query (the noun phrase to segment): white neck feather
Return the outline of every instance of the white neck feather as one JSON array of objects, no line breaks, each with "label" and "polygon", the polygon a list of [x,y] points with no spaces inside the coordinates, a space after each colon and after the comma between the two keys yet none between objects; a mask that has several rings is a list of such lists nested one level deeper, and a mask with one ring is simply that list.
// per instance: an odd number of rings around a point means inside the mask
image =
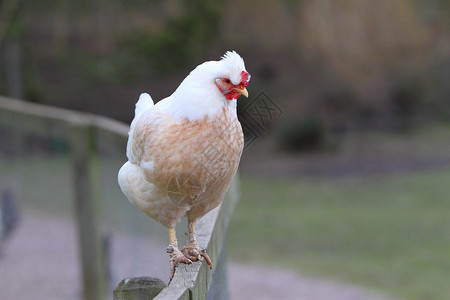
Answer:
[{"label": "white neck feather", "polygon": [[223,108],[228,108],[236,114],[236,99],[232,100],[227,100],[224,95],[220,92],[215,83],[215,79],[225,75],[221,70],[221,65],[219,62],[211,61],[200,65],[189,74],[171,96],[165,99],[165,111],[173,117],[179,120],[187,118],[191,121],[202,119],[206,116],[211,118],[222,112]]}]

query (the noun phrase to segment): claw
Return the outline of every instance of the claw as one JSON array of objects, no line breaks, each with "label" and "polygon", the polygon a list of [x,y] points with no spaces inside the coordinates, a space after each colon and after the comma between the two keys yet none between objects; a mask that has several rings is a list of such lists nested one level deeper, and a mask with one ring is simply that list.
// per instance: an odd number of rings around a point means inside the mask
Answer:
[{"label": "claw", "polygon": [[179,249],[172,246],[167,247],[167,252],[169,253],[170,259],[169,263],[170,265],[170,271],[169,284],[168,282],[169,285],[174,277],[176,267],[181,263],[188,264],[192,264],[192,261],[187,257],[182,254]]},{"label": "claw", "polygon": [[206,249],[201,250],[194,247],[194,248],[184,246],[186,247],[181,250],[181,251],[185,257],[186,257],[192,261],[203,261],[203,257],[205,259],[207,263],[210,267],[211,270],[213,266],[211,261],[207,253],[206,254]]},{"label": "claw", "polygon": [[205,258],[205,259],[207,263],[210,267],[211,270],[213,267],[213,265],[206,251],[206,249],[202,249],[204,250],[201,250],[201,254],[200,255]]}]

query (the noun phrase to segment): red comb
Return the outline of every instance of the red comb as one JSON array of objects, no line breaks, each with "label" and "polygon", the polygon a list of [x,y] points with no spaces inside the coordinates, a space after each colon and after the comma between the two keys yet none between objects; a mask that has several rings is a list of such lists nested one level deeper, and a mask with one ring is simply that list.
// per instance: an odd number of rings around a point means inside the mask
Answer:
[{"label": "red comb", "polygon": [[241,81],[244,82],[248,82],[249,78],[249,73],[245,71],[242,71],[241,74]]}]

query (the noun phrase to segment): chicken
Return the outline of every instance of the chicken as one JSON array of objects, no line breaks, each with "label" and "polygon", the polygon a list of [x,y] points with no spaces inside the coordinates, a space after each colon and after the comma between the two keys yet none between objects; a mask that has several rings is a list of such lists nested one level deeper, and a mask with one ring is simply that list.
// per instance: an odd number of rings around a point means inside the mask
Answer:
[{"label": "chicken", "polygon": [[[121,189],[129,201],[149,216],[168,228],[169,238],[169,245],[167,249],[170,259],[170,282],[173,278],[176,266],[180,263],[189,263],[205,259],[212,269],[212,264],[205,250],[201,250],[195,236],[195,225],[196,221],[221,203],[238,167],[244,144],[242,128],[238,120],[236,111],[237,99],[241,94],[248,98],[247,87],[251,75],[246,71],[243,59],[234,51],[229,51],[218,61],[208,61],[196,67],[183,81],[172,95],[154,104],[150,96],[144,92],[136,103],[135,116],[130,127],[127,149],[127,161],[121,168],[118,175],[118,181]],[[185,214],[188,220],[188,238],[184,247],[180,252],[176,237],[175,226]]]}]

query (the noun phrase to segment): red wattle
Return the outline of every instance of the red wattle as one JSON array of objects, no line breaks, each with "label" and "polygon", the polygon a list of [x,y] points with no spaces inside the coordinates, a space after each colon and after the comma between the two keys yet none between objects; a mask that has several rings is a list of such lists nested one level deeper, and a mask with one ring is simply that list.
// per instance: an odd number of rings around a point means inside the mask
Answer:
[{"label": "red wattle", "polygon": [[236,99],[241,95],[240,93],[233,90],[229,92],[224,95],[227,98],[225,99],[231,100]]}]

